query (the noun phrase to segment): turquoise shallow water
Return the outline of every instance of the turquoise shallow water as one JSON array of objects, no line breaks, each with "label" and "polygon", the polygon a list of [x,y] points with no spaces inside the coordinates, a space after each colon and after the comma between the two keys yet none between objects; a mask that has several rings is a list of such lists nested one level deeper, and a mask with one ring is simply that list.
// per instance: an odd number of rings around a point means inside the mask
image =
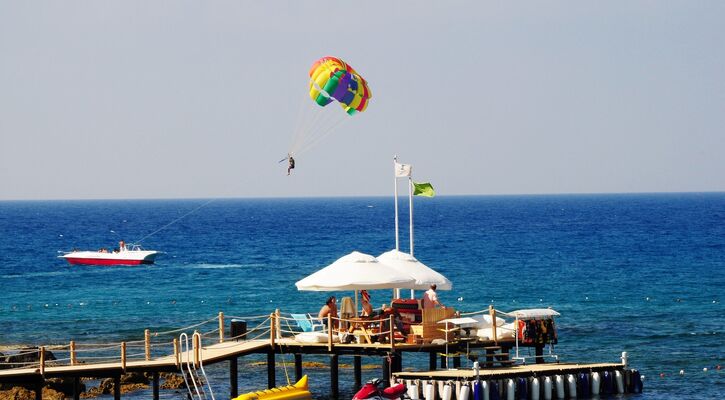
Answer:
[{"label": "turquoise shallow water", "polygon": [[[725,308],[722,303],[725,284],[725,194],[662,194],[648,195],[509,196],[416,198],[416,257],[451,278],[455,290],[439,293],[443,302],[465,311],[481,310],[491,304],[502,310],[551,306],[563,315],[558,321],[560,342],[557,351],[565,361],[618,361],[621,351],[629,351],[632,365],[646,375],[643,399],[722,398],[725,391],[724,374],[715,367],[725,364]],[[139,339],[145,327],[160,332],[211,318],[218,312],[243,316],[268,313],[276,307],[292,311],[316,311],[328,293],[296,292],[294,282],[355,249],[375,256],[394,247],[393,204],[390,198],[324,198],[316,199],[215,200],[143,241],[145,247],[165,251],[155,265],[138,267],[70,267],[56,257],[58,249],[110,247],[121,238],[133,242],[204,204],[206,200],[0,202],[0,345],[81,342],[110,342]],[[265,367],[243,364],[240,380],[241,390],[261,388],[267,383]],[[221,394],[229,394],[226,365],[208,367],[214,388]],[[328,384],[328,370],[312,370],[314,391],[324,397]],[[405,366],[426,368],[426,356],[405,358]],[[352,379],[350,369],[343,369],[340,382],[344,393]],[[374,304],[382,303],[388,292],[372,292]],[[184,398],[183,394],[164,391],[164,398]],[[138,391],[127,398],[148,398],[150,394]],[[406,251],[408,239],[404,228],[400,239]],[[367,371],[365,378],[379,375],[380,370]],[[284,370],[277,371],[278,383],[284,381]],[[379,365],[375,358],[363,362]],[[408,211],[401,202],[401,214]]]}]

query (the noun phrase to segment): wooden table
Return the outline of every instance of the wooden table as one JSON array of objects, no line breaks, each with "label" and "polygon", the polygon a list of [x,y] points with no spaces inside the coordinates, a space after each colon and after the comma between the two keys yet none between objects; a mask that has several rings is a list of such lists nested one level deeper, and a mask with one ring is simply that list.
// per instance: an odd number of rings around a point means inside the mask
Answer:
[{"label": "wooden table", "polygon": [[361,335],[367,343],[370,344],[373,342],[371,337],[372,333],[370,329],[370,325],[377,322],[377,320],[366,318],[353,318],[348,320],[350,324],[349,332],[352,332],[358,339]]}]

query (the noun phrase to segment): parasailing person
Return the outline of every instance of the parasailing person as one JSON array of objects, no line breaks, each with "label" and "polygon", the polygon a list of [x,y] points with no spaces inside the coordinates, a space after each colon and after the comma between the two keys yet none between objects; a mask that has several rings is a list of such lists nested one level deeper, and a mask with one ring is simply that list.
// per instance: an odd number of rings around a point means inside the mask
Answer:
[{"label": "parasailing person", "polygon": [[[354,69],[344,61],[336,57],[327,56],[315,61],[309,71],[309,83],[304,97],[301,102],[297,121],[295,127],[292,142],[288,150],[288,156],[278,162],[288,161],[288,176],[295,167],[293,154],[300,156],[318,144],[329,135],[342,131],[341,126],[353,116],[364,113],[373,95],[366,80]],[[340,107],[326,107],[332,103],[337,103]]]},{"label": "parasailing person", "polygon": [[291,170],[295,168],[295,160],[291,155],[288,155],[288,164],[287,175],[289,176],[291,172]]}]

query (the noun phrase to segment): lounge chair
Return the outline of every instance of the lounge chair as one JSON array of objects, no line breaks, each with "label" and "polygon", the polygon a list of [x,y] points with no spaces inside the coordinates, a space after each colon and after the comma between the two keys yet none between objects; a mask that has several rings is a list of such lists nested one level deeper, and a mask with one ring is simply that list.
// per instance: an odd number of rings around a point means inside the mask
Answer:
[{"label": "lounge chair", "polygon": [[320,331],[320,332],[324,330],[324,325],[320,323],[318,319],[313,317],[309,314],[290,314],[300,330],[304,332],[313,332]]}]

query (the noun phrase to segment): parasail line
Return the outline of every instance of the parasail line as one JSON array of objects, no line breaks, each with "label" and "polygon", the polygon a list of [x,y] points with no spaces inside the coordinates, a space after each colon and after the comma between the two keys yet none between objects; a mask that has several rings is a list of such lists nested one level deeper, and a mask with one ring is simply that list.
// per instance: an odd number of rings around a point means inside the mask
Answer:
[{"label": "parasail line", "polygon": [[217,199],[210,199],[204,203],[194,209],[179,217],[167,224],[147,235],[138,240],[132,242],[130,243],[139,244],[144,240],[149,237],[170,226],[189,215],[197,211],[203,207],[216,200]]}]

